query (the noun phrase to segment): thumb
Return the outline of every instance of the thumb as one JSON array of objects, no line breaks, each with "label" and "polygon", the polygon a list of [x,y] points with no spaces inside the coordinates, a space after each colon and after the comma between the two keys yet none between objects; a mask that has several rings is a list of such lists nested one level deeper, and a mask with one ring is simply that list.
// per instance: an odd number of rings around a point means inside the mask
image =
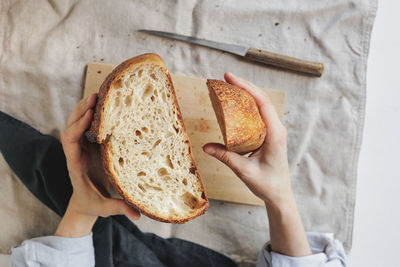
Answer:
[{"label": "thumb", "polygon": [[245,164],[244,164],[247,159],[234,152],[229,151],[221,144],[213,143],[209,143],[203,146],[203,151],[212,156],[216,158],[226,165],[234,171],[236,175],[241,176],[243,166],[245,166]]},{"label": "thumb", "polygon": [[105,202],[103,208],[103,212],[108,215],[107,216],[124,214],[125,215],[130,218],[130,219],[135,220],[139,219],[140,215],[140,213],[135,209],[126,203],[124,200],[120,199],[108,198]]}]

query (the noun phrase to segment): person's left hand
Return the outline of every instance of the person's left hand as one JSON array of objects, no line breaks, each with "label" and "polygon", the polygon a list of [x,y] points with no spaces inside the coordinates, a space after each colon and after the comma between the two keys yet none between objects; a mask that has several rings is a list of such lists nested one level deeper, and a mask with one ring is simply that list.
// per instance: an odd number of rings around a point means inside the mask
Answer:
[{"label": "person's left hand", "polygon": [[[140,213],[123,200],[111,198],[105,186],[108,184],[100,162],[99,145],[90,143],[86,139],[84,133],[90,125],[93,114],[93,108],[96,102],[97,94],[92,94],[78,103],[68,118],[66,127],[61,133],[61,140],[64,151],[66,157],[68,170],[73,188],[73,192],[65,215],[57,230],[56,235],[79,236],[89,233],[98,216],[107,217],[112,215],[123,214],[134,220],[140,218]],[[71,229],[70,224],[77,226],[78,229]]]}]

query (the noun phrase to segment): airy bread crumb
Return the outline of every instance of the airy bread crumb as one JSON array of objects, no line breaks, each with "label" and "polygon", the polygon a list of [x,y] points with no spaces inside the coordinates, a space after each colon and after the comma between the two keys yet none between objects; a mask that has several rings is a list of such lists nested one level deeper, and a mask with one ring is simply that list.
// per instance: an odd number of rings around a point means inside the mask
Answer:
[{"label": "airy bread crumb", "polygon": [[[114,73],[113,81],[107,85],[108,89],[103,102],[99,110],[102,114],[95,139],[102,144],[103,162],[106,172],[125,199],[151,217],[161,221],[181,223],[200,215],[208,208],[208,201],[205,195],[203,186],[193,160],[190,146],[170,77],[158,55],[150,54],[131,59],[132,64],[122,63],[123,68]],[[94,135],[89,133],[89,137]]]}]

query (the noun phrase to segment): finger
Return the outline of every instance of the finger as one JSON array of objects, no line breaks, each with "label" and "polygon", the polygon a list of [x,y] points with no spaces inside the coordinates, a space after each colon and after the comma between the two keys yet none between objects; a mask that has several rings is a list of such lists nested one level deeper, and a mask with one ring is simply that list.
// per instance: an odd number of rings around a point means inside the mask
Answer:
[{"label": "finger", "polygon": [[97,94],[92,94],[90,95],[84,99],[80,100],[72,112],[67,120],[67,127],[68,127],[78,120],[85,114],[87,110],[91,108],[95,105],[97,97]]},{"label": "finger", "polygon": [[283,126],[270,99],[266,93],[253,84],[246,80],[242,78],[236,76],[231,73],[227,72],[224,76],[227,82],[242,88],[251,94],[255,100],[257,105],[259,109],[260,114],[269,132],[275,134],[273,133],[279,134],[280,130]]},{"label": "finger", "polygon": [[247,158],[243,157],[238,154],[234,152],[229,151],[221,144],[211,143],[207,144],[203,146],[203,151],[212,156],[216,158],[233,170],[238,176],[241,176],[243,169],[243,168],[246,164],[245,163],[247,162]]},{"label": "finger", "polygon": [[103,205],[103,212],[105,216],[118,215],[125,215],[131,219],[136,220],[140,218],[140,213],[135,209],[128,204],[123,200],[121,199],[117,199],[110,198],[106,199]]},{"label": "finger", "polygon": [[92,109],[88,109],[85,113],[79,120],[75,122],[66,129],[64,131],[64,141],[66,141],[69,143],[78,143],[81,137],[85,131],[90,125],[91,120],[93,115],[93,111]]}]

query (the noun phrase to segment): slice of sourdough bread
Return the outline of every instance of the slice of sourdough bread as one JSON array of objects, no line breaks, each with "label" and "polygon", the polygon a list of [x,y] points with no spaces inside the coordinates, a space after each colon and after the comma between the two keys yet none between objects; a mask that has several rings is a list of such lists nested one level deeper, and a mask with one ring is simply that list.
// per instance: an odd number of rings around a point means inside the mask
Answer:
[{"label": "slice of sourdough bread", "polygon": [[159,221],[177,223],[183,223],[204,213],[209,205],[203,186],[192,155],[191,148],[170,76],[161,58],[155,54],[144,54],[125,61],[115,68],[104,81],[100,88],[94,115],[90,128],[86,133],[88,140],[101,144],[103,166],[108,177],[126,201],[137,208],[144,214]]},{"label": "slice of sourdough bread", "polygon": [[227,150],[243,154],[253,151],[260,147],[263,143],[266,135],[266,127],[260,115],[257,104],[252,96],[248,92],[241,88],[220,80],[207,79],[207,84],[209,91],[209,96],[219,124]]}]

